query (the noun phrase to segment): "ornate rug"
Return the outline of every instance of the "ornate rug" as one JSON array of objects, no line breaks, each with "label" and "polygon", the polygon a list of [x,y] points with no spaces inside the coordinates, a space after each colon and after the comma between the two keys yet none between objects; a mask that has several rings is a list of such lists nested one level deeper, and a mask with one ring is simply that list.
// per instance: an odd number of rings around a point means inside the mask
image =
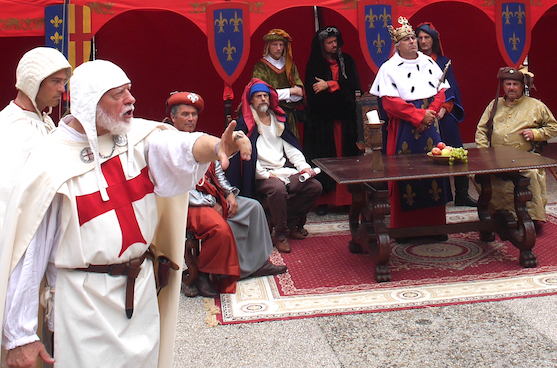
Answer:
[{"label": "ornate rug", "polygon": [[[501,241],[498,236],[494,242],[486,243],[480,241],[478,233],[451,234],[447,242],[429,243],[416,240],[404,244],[392,243],[389,265],[393,281],[386,283],[376,283],[373,278],[374,268],[374,255],[348,253],[348,244],[350,237],[347,221],[331,223],[316,223],[305,225],[311,235],[304,240],[291,240],[292,253],[288,254],[272,252],[271,261],[277,265],[288,265],[288,272],[279,276],[255,278],[239,281],[236,294],[221,294],[220,299],[216,299],[213,318],[213,324],[242,323],[356,313],[364,313],[465,303],[491,301],[523,297],[539,296],[557,293],[557,254],[554,250],[554,235],[557,231],[557,205],[548,205],[548,220],[537,240],[534,250],[538,260],[537,268],[526,269],[519,266],[519,251],[510,243]],[[447,222],[459,222],[478,218],[476,211],[456,211],[447,214]]]}]

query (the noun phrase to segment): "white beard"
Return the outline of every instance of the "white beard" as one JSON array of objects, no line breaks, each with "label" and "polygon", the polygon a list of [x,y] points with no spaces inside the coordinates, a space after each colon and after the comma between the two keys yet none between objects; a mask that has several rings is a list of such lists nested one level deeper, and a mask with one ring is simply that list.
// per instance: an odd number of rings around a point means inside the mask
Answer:
[{"label": "white beard", "polygon": [[96,113],[96,118],[98,126],[105,129],[109,131],[115,135],[120,135],[127,134],[131,129],[131,121],[125,121],[121,119],[117,119],[111,115],[101,108],[97,106]]},{"label": "white beard", "polygon": [[263,105],[260,105],[256,108],[262,113],[266,113],[268,111],[269,107],[269,105],[265,104],[261,104]]}]

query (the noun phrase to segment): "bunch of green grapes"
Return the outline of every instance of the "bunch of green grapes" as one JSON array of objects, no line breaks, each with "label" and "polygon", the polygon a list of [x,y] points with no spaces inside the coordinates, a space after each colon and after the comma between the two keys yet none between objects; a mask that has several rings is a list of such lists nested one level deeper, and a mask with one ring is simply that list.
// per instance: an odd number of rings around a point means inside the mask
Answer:
[{"label": "bunch of green grapes", "polygon": [[466,150],[462,147],[458,148],[453,148],[449,157],[449,165],[453,165],[455,160],[462,160],[463,163],[467,163],[468,161],[467,157],[468,151]]}]

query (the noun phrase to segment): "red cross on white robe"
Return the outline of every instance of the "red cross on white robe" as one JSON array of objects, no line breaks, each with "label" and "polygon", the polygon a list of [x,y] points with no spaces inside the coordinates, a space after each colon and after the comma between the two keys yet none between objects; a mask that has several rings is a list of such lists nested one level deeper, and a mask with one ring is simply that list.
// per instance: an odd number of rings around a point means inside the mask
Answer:
[{"label": "red cross on white robe", "polygon": [[143,168],[139,176],[127,181],[120,160],[117,156],[107,161],[101,165],[102,172],[108,184],[107,192],[110,198],[107,202],[102,201],[100,192],[97,192],[81,196],[77,196],[77,206],[80,226],[100,215],[112,210],[115,211],[121,229],[122,237],[122,246],[119,257],[125,252],[127,248],[136,243],[140,243],[147,244],[143,236],[136,218],[132,203],[141,199],[146,195],[154,192],[154,186],[149,176],[147,167]]}]

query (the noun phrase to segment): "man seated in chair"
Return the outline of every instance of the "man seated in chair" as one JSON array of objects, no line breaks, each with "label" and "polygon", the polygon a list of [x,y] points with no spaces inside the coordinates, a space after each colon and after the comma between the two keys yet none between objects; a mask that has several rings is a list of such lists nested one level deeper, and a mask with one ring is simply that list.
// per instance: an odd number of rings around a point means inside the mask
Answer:
[{"label": "man seated in chair", "polygon": [[[498,74],[499,84],[496,92],[499,96],[501,84],[504,93],[504,97],[498,97],[487,106],[478,124],[475,137],[477,147],[482,148],[492,146],[511,146],[524,151],[532,151],[536,142],[543,142],[557,136],[557,121],[547,106],[542,102],[525,94],[525,87],[533,88],[533,74],[524,67],[517,69],[509,67],[499,68]],[[545,208],[547,201],[545,169],[521,170],[522,175],[530,179],[528,188],[533,194],[532,200],[527,202],[526,208],[536,227],[536,231],[539,232],[546,220],[546,212]],[[507,210],[516,217],[514,206],[514,183],[495,177],[491,177],[492,196],[488,209],[491,215],[497,210]]]},{"label": "man seated in chair", "polygon": [[[194,282],[200,295],[213,298],[218,297],[219,293],[213,286],[209,279],[209,273],[219,278],[219,286],[221,292],[235,292],[235,281],[241,278],[280,274],[286,271],[286,266],[275,266],[268,259],[273,247],[267,225],[264,211],[258,201],[240,196],[238,189],[229,184],[219,161],[214,161],[210,166],[205,176],[195,189],[190,191],[187,229],[202,241],[202,250],[197,258],[198,278]],[[204,101],[199,95],[189,92],[172,93],[167,102],[171,121],[178,130],[191,133],[195,131],[199,113],[203,111]],[[235,132],[235,140],[247,138],[240,132]]]},{"label": "man seated in chair", "polygon": [[[232,159],[228,178],[234,178],[244,194],[253,197],[259,192],[266,197],[274,229],[274,237],[273,242],[279,252],[289,253],[291,249],[287,238],[304,239],[308,234],[304,228],[307,214],[323,190],[321,183],[313,178],[316,174],[307,162],[300,148],[299,143],[290,129],[285,113],[280,107],[276,90],[255,77],[245,88],[242,98],[237,128],[247,134],[252,144],[252,165],[246,165],[240,170],[240,161]],[[309,179],[302,182],[299,178],[304,173],[309,174]]]}]

